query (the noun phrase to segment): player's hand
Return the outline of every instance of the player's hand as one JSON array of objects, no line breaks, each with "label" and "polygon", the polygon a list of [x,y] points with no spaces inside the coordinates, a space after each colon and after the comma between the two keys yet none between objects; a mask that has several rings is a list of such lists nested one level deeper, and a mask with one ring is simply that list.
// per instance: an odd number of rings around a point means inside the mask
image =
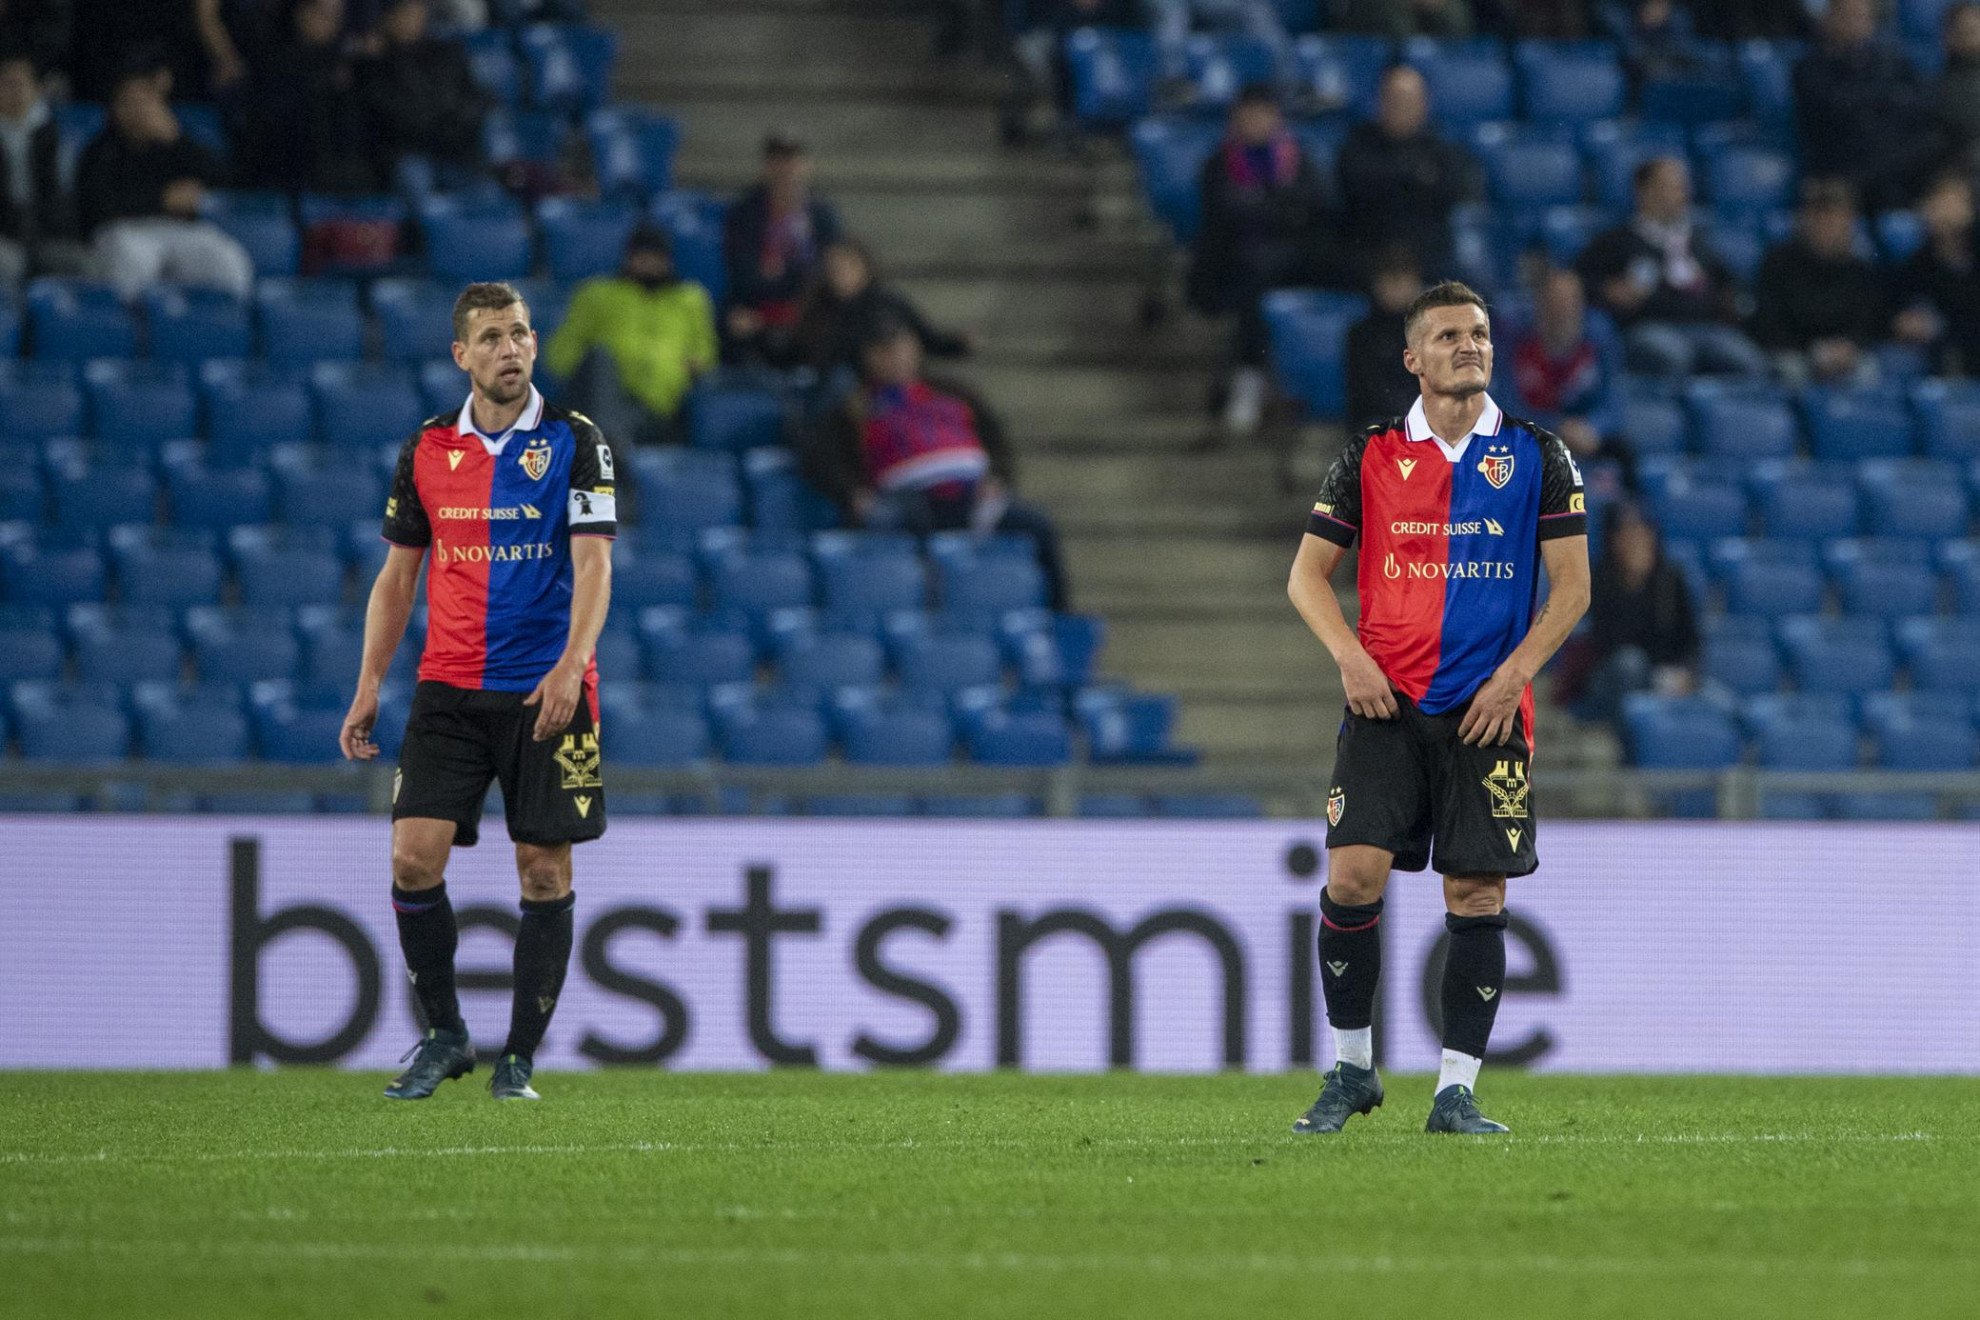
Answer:
[{"label": "player's hand", "polygon": [[340,748],[345,759],[357,761],[375,759],[379,754],[379,749],[371,737],[377,716],[379,703],[377,691],[360,688],[343,722],[339,737]]},{"label": "player's hand", "polygon": [[1341,663],[1342,682],[1349,708],[1356,715],[1372,719],[1384,720],[1396,717],[1398,709],[1389,680],[1365,650],[1358,648]]},{"label": "player's hand", "polygon": [[524,706],[539,705],[540,709],[533,733],[533,741],[545,741],[566,729],[571,722],[582,694],[585,671],[583,667],[559,662],[540,682],[524,701]]},{"label": "player's hand", "polygon": [[1511,737],[1518,708],[1527,683],[1518,675],[1501,667],[1474,695],[1459,729],[1461,741],[1469,745],[1504,745]]}]

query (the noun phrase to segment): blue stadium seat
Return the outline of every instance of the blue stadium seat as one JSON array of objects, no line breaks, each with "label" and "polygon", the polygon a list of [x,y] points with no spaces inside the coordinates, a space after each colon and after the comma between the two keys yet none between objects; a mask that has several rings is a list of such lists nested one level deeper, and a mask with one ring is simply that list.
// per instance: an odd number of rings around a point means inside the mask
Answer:
[{"label": "blue stadium seat", "polygon": [[1940,594],[1940,582],[1918,543],[1899,541],[1863,541],[1851,539],[1832,542],[1823,553],[1846,613],[1886,619],[1935,612]]},{"label": "blue stadium seat", "polygon": [[1934,795],[1923,792],[1885,792],[1881,793],[1842,793],[1834,796],[1834,818],[1841,820],[1866,821],[1930,821],[1938,818],[1938,810]]},{"label": "blue stadium seat", "polygon": [[122,523],[152,523],[157,517],[157,484],[148,467],[118,466],[107,463],[88,465],[79,463],[56,466],[49,483],[55,525],[71,532],[91,532]]},{"label": "blue stadium seat", "polygon": [[122,360],[96,360],[84,365],[83,379],[89,403],[89,434],[93,439],[115,451],[156,451],[161,441],[194,437],[198,432],[198,403],[183,366],[176,363],[145,363]]},{"label": "blue stadium seat", "polygon": [[1926,616],[1900,620],[1895,626],[1896,641],[1914,689],[1925,691],[1980,691],[1980,617],[1943,618]]},{"label": "blue stadium seat", "polygon": [[10,299],[0,300],[0,359],[10,359],[19,356],[22,325],[21,312]]},{"label": "blue stadium seat", "polygon": [[1671,479],[1654,499],[1654,507],[1659,525],[1665,537],[1687,540],[1742,536],[1747,528],[1747,500],[1743,489],[1731,483],[1695,480],[1688,476],[1678,476]]},{"label": "blue stadium seat", "polygon": [[1495,46],[1483,43],[1464,45],[1411,42],[1404,57],[1419,69],[1428,85],[1433,116],[1447,131],[1460,132],[1475,124],[1511,119],[1515,108],[1515,85],[1511,66]]},{"label": "blue stadium seat", "polygon": [[781,681],[790,688],[825,690],[877,684],[882,680],[885,670],[885,655],[877,640],[865,635],[838,633],[798,633],[783,639],[776,649],[776,661]]},{"label": "blue stadium seat", "polygon": [[1971,520],[1971,504],[1956,469],[1947,463],[1928,461],[1917,463],[1870,460],[1860,466],[1860,480],[1870,528],[1880,537],[1938,541],[1966,536]]},{"label": "blue stadium seat", "polygon": [[1638,111],[1645,119],[1692,126],[1705,125],[1735,119],[1741,115],[1743,98],[1733,51],[1723,44],[1699,42],[1692,47],[1695,67],[1684,73],[1648,78],[1638,90]]},{"label": "blue stadium seat", "polygon": [[703,687],[724,683],[746,683],[753,680],[756,667],[756,650],[747,632],[721,628],[691,629],[674,622],[671,627],[649,627],[649,617],[666,610],[664,606],[642,611],[641,631],[645,652],[647,678],[659,682],[691,684]]},{"label": "blue stadium seat", "polygon": [[1814,540],[1855,536],[1860,528],[1857,492],[1853,484],[1837,480],[1833,474],[1795,473],[1767,487],[1758,502],[1765,531],[1769,537]]},{"label": "blue stadium seat", "polygon": [[498,169],[521,162],[552,170],[559,168],[570,137],[570,124],[564,115],[546,110],[515,110],[498,108],[488,115],[483,124],[483,154],[489,165]]},{"label": "blue stadium seat", "polygon": [[107,284],[57,277],[41,277],[28,282],[24,298],[32,353],[38,359],[76,361],[95,358],[130,358],[137,353],[136,323],[114,290]]},{"label": "blue stadium seat", "polygon": [[904,703],[880,706],[845,727],[844,743],[847,760],[853,764],[892,766],[936,766],[949,763],[954,758],[954,732],[948,717],[939,711]]},{"label": "blue stadium seat", "polygon": [[1523,131],[1508,125],[1488,125],[1473,134],[1474,145],[1485,165],[1492,205],[1510,212],[1577,205],[1583,198],[1582,162],[1571,142],[1539,132]]},{"label": "blue stadium seat", "polygon": [[1859,763],[1858,732],[1845,703],[1777,694],[1748,699],[1743,713],[1754,736],[1758,763],[1762,768],[1795,771],[1837,771],[1855,768]]},{"label": "blue stadium seat", "polygon": [[1044,767],[1063,765],[1071,759],[1070,731],[1063,716],[1053,712],[1035,711],[995,710],[986,715],[970,732],[967,740],[970,759],[983,764]]},{"label": "blue stadium seat", "polygon": [[632,466],[638,491],[641,526],[692,530],[701,528],[739,525],[742,519],[742,496],[731,461],[708,462],[709,455],[679,450],[642,449],[634,453]]},{"label": "blue stadium seat", "polygon": [[1792,85],[1792,65],[1798,53],[1788,44],[1756,39],[1740,43],[1737,54],[1741,79],[1746,88],[1749,112],[1761,124],[1781,130],[1791,129],[1794,117],[1794,105]]},{"label": "blue stadium seat", "polygon": [[339,279],[261,279],[255,290],[256,317],[263,356],[276,365],[302,365],[330,359],[350,359],[364,355],[364,326],[356,285]]},{"label": "blue stadium seat", "polygon": [[926,795],[920,800],[921,815],[939,819],[1027,819],[1044,815],[1043,804],[1037,797],[1020,793],[997,794],[944,794]]},{"label": "blue stadium seat", "polygon": [[718,713],[724,758],[737,764],[799,766],[821,764],[827,756],[829,739],[825,721],[815,709],[792,705],[758,706],[746,703]]},{"label": "blue stadium seat", "polygon": [[875,818],[912,816],[916,811],[916,800],[909,794],[829,794],[812,796],[806,799],[797,814],[822,818]]},{"label": "blue stadium seat", "polygon": [[510,28],[492,27],[464,34],[462,40],[468,56],[471,73],[476,84],[498,104],[512,107],[521,101],[523,81],[521,65],[514,50]]},{"label": "blue stadium seat", "polygon": [[1585,123],[1609,119],[1622,113],[1627,90],[1624,72],[1612,51],[1599,47],[1558,50],[1552,42],[1529,40],[1520,42],[1513,56],[1519,75],[1524,118],[1535,123]]},{"label": "blue stadium seat", "polygon": [[174,526],[189,529],[219,529],[266,522],[274,515],[271,482],[264,472],[251,468],[208,469],[197,464],[172,467],[167,476],[168,504]]},{"label": "blue stadium seat", "polygon": [[371,285],[370,303],[379,328],[382,355],[390,362],[420,364],[444,352],[452,337],[451,312],[457,293],[431,279],[380,279]]},{"label": "blue stadium seat", "polygon": [[47,494],[42,477],[38,447],[30,443],[0,441],[0,523],[15,522],[40,524],[47,515]]},{"label": "blue stadium seat", "polygon": [[1275,81],[1279,75],[1276,54],[1271,44],[1249,33],[1219,33],[1197,32],[1186,38],[1184,49],[1184,76],[1194,89],[1193,105],[1207,109],[1229,105],[1247,83]]},{"label": "blue stadium seat", "polygon": [[672,187],[674,163],[680,140],[680,126],[675,120],[637,107],[607,107],[590,113],[584,125],[601,194],[643,203]]},{"label": "blue stadium seat", "polygon": [[1156,115],[1135,123],[1129,139],[1139,168],[1144,196],[1154,217],[1168,228],[1172,240],[1180,246],[1194,243],[1201,223],[1200,172],[1222,139],[1223,127],[1212,120],[1184,115]]},{"label": "blue stadium seat", "polygon": [[1264,805],[1256,798],[1242,793],[1190,793],[1186,794],[1156,794],[1152,800],[1155,816],[1168,819],[1257,819],[1265,816]]},{"label": "blue stadium seat", "polygon": [[65,648],[55,628],[52,611],[47,608],[0,604],[0,688],[21,681],[55,681],[61,677],[65,663]]},{"label": "blue stadium seat", "polygon": [[229,689],[202,688],[183,691],[175,685],[153,684],[140,689],[133,702],[140,754],[146,759],[173,764],[232,764],[248,759],[251,748],[249,723],[237,693]]},{"label": "blue stadium seat", "polygon": [[1087,757],[1096,762],[1147,763],[1172,763],[1178,759],[1170,743],[1177,715],[1176,698],[1163,694],[1140,693],[1112,686],[1082,690],[1074,701],[1075,713],[1086,741]]},{"label": "blue stadium seat", "polygon": [[1072,86],[1074,114],[1083,125],[1096,128],[1117,127],[1136,121],[1148,112],[1151,92],[1157,75],[1157,60],[1153,42],[1148,32],[1119,29],[1082,28],[1067,35],[1063,48]]},{"label": "blue stadium seat", "polygon": [[184,614],[184,628],[192,646],[195,666],[201,682],[240,684],[291,678],[298,668],[300,647],[285,611],[254,610],[205,605],[189,607]]},{"label": "blue stadium seat", "polygon": [[1955,609],[1962,614],[1980,614],[1980,543],[1968,540],[1941,542],[1936,553],[1937,565],[1953,592]]},{"label": "blue stadium seat", "polygon": [[0,360],[0,416],[6,417],[6,440],[32,442],[61,437],[78,436],[84,432],[85,412],[83,395],[77,385],[75,369],[68,363],[23,362]]},{"label": "blue stadium seat", "polygon": [[1612,120],[1589,125],[1582,133],[1582,148],[1592,177],[1595,200],[1610,211],[1624,211],[1633,204],[1633,173],[1640,164],[1654,157],[1675,156],[1684,160],[1689,154],[1689,142],[1681,125]]},{"label": "blue stadium seat", "polygon": [[1749,460],[1792,457],[1798,447],[1798,431],[1793,413],[1782,395],[1765,388],[1714,381],[1695,381],[1684,390],[1700,449],[1704,454]]},{"label": "blue stadium seat", "polygon": [[1075,815],[1082,819],[1144,819],[1156,814],[1149,799],[1139,795],[1124,793],[1089,793],[1080,795],[1075,805]]},{"label": "blue stadium seat", "polygon": [[[1743,697],[1776,690],[1781,684],[1783,673],[1777,646],[1763,628],[1757,637],[1743,630],[1728,628],[1708,628],[1702,647],[1702,672],[1705,679],[1722,687],[1734,695]],[[1748,621],[1742,616],[1726,616],[1728,620]]]},{"label": "blue stadium seat", "polygon": [[908,690],[952,692],[970,687],[1000,683],[1003,665],[996,645],[988,636],[968,633],[929,633],[898,638],[892,657],[903,684]]},{"label": "blue stadium seat", "polygon": [[247,357],[252,351],[252,324],[246,303],[229,293],[217,290],[161,285],[146,288],[141,297],[149,354],[155,360],[193,365],[210,359]]},{"label": "blue stadium seat", "polygon": [[149,681],[176,682],[180,677],[184,659],[170,609],[164,606],[80,604],[69,607],[67,624],[74,651],[77,678],[82,682],[123,686]]},{"label": "blue stadium seat", "polygon": [[825,610],[830,614],[876,617],[890,611],[923,608],[927,598],[927,573],[919,554],[884,545],[871,545],[856,536],[846,540],[827,541],[824,537],[814,538],[814,546],[844,547],[844,551],[815,549]]},{"label": "blue stadium seat", "polygon": [[277,473],[276,507],[279,520],[292,525],[345,526],[364,518],[382,518],[385,497],[379,477],[368,468],[346,462],[328,466],[293,469]]},{"label": "blue stadium seat", "polygon": [[1270,334],[1273,371],[1281,389],[1300,402],[1315,418],[1339,418],[1345,406],[1344,358],[1346,331],[1367,313],[1366,300],[1357,296],[1320,291],[1282,289],[1267,293],[1262,306]]},{"label": "blue stadium seat", "polygon": [[24,699],[17,685],[14,726],[22,757],[30,762],[49,762],[68,766],[106,763],[126,759],[131,752],[131,720],[113,704],[53,688],[44,696]]},{"label": "blue stadium seat", "polygon": [[527,71],[528,99],[533,106],[581,115],[596,109],[608,97],[617,50],[617,37],[611,29],[577,24],[534,23],[520,29],[519,46]]},{"label": "blue stadium seat", "polygon": [[301,239],[287,196],[277,193],[212,191],[205,196],[204,216],[242,245],[247,252],[258,278],[292,277],[300,273]]},{"label": "blue stadium seat", "polygon": [[1929,380],[1916,383],[1911,390],[1911,403],[1919,419],[1924,442],[1922,451],[1928,458],[1968,461],[1980,458],[1980,381]]},{"label": "blue stadium seat", "polygon": [[714,564],[711,579],[713,602],[717,610],[730,609],[757,616],[776,609],[807,606],[813,604],[813,586],[810,564],[803,555],[795,553],[757,552],[724,555]]},{"label": "blue stadium seat", "polygon": [[430,415],[410,369],[393,363],[373,363],[350,361],[325,361],[311,367],[309,385],[318,432],[332,449],[354,453],[373,452],[388,446],[395,449],[418,430],[422,421]]},{"label": "blue stadium seat", "polygon": [[698,449],[737,452],[763,446],[777,446],[784,443],[786,416],[784,400],[770,389],[703,384],[690,393],[688,402],[691,444]]},{"label": "blue stadium seat", "polygon": [[761,528],[816,530],[836,527],[842,519],[838,507],[802,478],[793,452],[784,446],[754,448],[743,453],[742,465],[751,525]]},{"label": "blue stadium seat", "polygon": [[1707,196],[1721,215],[1734,218],[1782,209],[1793,205],[1796,181],[1796,164],[1786,153],[1755,145],[1735,145],[1712,154],[1706,161],[1704,185]]},{"label": "blue stadium seat", "polygon": [[312,527],[294,530],[269,527],[236,527],[229,535],[229,546],[243,606],[264,609],[339,602],[343,598],[345,567],[341,557],[322,540],[307,534],[325,529]]},{"label": "blue stadium seat", "polygon": [[207,361],[200,369],[200,385],[210,461],[221,466],[251,465],[264,461],[270,451],[278,446],[307,443],[312,439],[312,410],[307,387],[290,373],[257,363],[228,360]]},{"label": "blue stadium seat", "polygon": [[626,239],[639,218],[639,212],[628,203],[592,203],[554,196],[537,203],[536,218],[550,272],[560,280],[579,280],[617,271],[623,257]]},{"label": "blue stadium seat", "polygon": [[1806,551],[1805,542],[1728,541],[1715,543],[1714,552],[1726,590],[1727,609],[1735,613],[1773,615],[1816,613],[1821,609],[1824,589],[1822,575],[1812,560],[1790,551]]},{"label": "blue stadium seat", "polygon": [[1840,390],[1813,388],[1804,392],[1801,402],[1808,429],[1811,452],[1819,460],[1850,461],[1871,458],[1895,458],[1909,456],[1914,450],[1910,410],[1902,393],[1888,389]]},{"label": "blue stadium seat", "polygon": [[650,217],[668,232],[673,242],[675,265],[682,277],[700,284],[719,307],[722,303],[726,288],[726,273],[722,243],[722,218],[725,208],[719,199],[676,190],[656,197],[650,209]]},{"label": "blue stadium seat", "polygon": [[1726,769],[1739,763],[1742,750],[1738,729],[1718,706],[1697,698],[1666,698],[1640,692],[1624,699],[1625,736],[1633,764],[1645,768],[1668,769]]},{"label": "blue stadium seat", "polygon": [[1980,742],[1976,739],[1970,696],[1961,692],[1886,692],[1867,694],[1863,699],[1864,722],[1876,745],[1876,763],[1880,768],[1896,770],[1955,771],[1972,769]]},{"label": "blue stadium seat", "polygon": [[339,738],[345,710],[340,706],[295,704],[284,700],[258,707],[253,716],[256,746],[263,760],[285,764],[321,764],[342,762]]},{"label": "blue stadium seat", "polygon": [[103,556],[89,545],[62,547],[27,542],[0,546],[0,599],[9,604],[59,606],[104,599],[106,574]]},{"label": "blue stadium seat", "polygon": [[693,608],[697,599],[697,576],[692,558],[686,554],[636,546],[630,538],[623,536],[613,546],[613,596],[615,604],[625,609],[637,609],[649,606],[670,606]]},{"label": "blue stadium seat", "polygon": [[941,609],[950,615],[993,616],[1012,610],[1033,608],[1045,605],[1045,577],[1035,560],[1005,555],[995,555],[952,560],[937,565],[938,593]]},{"label": "blue stadium seat", "polygon": [[1796,685],[1802,692],[1855,694],[1888,689],[1894,681],[1896,665],[1883,621],[1864,617],[1824,618],[1815,615],[1784,618],[1779,623],[1780,636]]},{"label": "blue stadium seat", "polygon": [[1770,790],[1760,794],[1756,807],[1756,818],[1773,821],[1816,821],[1830,819],[1833,813],[1830,797],[1824,794]]},{"label": "blue stadium seat", "polygon": [[518,206],[506,200],[461,198],[438,196],[423,202],[418,213],[426,244],[428,269],[439,280],[460,282],[506,280],[527,276],[531,262],[531,237],[527,218]]},{"label": "blue stadium seat", "polygon": [[614,710],[605,726],[614,763],[635,767],[675,768],[696,765],[709,757],[713,740],[707,719],[700,711],[674,706],[657,706]]}]

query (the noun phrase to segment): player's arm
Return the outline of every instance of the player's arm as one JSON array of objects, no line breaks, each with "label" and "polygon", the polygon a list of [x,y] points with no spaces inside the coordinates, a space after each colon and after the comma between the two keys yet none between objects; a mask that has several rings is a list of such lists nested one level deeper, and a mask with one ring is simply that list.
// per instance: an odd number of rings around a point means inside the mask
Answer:
[{"label": "player's arm", "polygon": [[572,464],[568,511],[573,579],[573,595],[567,644],[561,656],[523,703],[539,707],[532,738],[542,742],[563,731],[572,722],[609,608],[611,585],[611,546],[616,533],[615,467],[612,453],[600,429],[581,417],[572,419],[576,448]]},{"label": "player's arm", "polygon": [[1339,666],[1348,706],[1356,715],[1384,720],[1397,714],[1397,708],[1390,682],[1362,645],[1343,614],[1331,578],[1357,535],[1361,515],[1359,474],[1366,437],[1357,437],[1332,467],[1313,510],[1290,575],[1288,594],[1299,614]]},{"label": "player's arm", "polygon": [[361,668],[354,699],[340,731],[340,747],[347,760],[372,760],[379,751],[371,737],[377,714],[380,689],[403,637],[416,599],[420,571],[432,533],[414,478],[414,457],[420,439],[416,434],[401,450],[383,520],[382,535],[391,547],[372,588],[367,607]]}]

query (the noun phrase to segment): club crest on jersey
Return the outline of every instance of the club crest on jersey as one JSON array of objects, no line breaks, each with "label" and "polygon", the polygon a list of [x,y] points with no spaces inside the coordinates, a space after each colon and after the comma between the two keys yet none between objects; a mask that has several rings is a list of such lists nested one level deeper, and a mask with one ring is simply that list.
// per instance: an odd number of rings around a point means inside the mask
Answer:
[{"label": "club crest on jersey", "polygon": [[1510,452],[1509,445],[1491,445],[1479,462],[1478,469],[1488,482],[1496,489],[1503,489],[1511,479],[1514,469],[1514,457]]},{"label": "club crest on jersey", "polygon": [[1330,794],[1327,800],[1326,813],[1330,826],[1338,826],[1344,812],[1345,799],[1343,790],[1336,788]]},{"label": "club crest on jersey", "polygon": [[548,470],[551,462],[551,451],[548,440],[540,436],[534,437],[519,457],[519,464],[529,478],[533,481],[541,480]]}]

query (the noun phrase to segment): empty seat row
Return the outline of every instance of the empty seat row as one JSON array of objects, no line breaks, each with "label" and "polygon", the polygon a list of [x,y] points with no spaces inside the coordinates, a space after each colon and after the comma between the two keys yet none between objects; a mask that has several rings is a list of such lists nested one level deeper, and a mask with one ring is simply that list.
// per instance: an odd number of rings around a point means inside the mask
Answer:
[{"label": "empty seat row", "polygon": [[1698,379],[1678,391],[1638,381],[1625,394],[1624,430],[1635,452],[1646,455],[1692,453],[1748,460],[1788,458],[1804,451],[1818,460],[1834,461],[1921,456],[1954,460],[1980,459],[1980,388],[1967,381],[1923,381],[1909,388],[1837,389],[1812,388],[1793,395],[1760,382],[1732,382]]},{"label": "empty seat row", "polygon": [[1745,698],[1775,692],[1790,678],[1798,691],[1861,696],[1889,691],[1902,671],[1914,689],[1939,693],[1980,694],[1980,619],[1913,616],[1889,622],[1881,618],[1796,615],[1774,620],[1733,614],[1713,621],[1706,630],[1701,661],[1702,676],[1716,688]]},{"label": "empty seat row", "polygon": [[[1677,471],[1650,464],[1641,484],[1666,536],[1692,540],[1754,533],[1778,540],[1813,542],[1869,535],[1893,541],[1929,542],[1966,536],[1971,526],[1975,497],[1960,466],[1942,461],[1888,463],[1872,459],[1860,466],[1790,462],[1752,464],[1743,472],[1726,472],[1704,464]],[[1980,483],[1980,463],[1969,474]]]},{"label": "empty seat row", "polygon": [[1680,541],[1666,543],[1665,557],[1682,568],[1697,600],[1707,601],[1709,587],[1718,586],[1725,608],[1734,614],[1777,615],[1818,613],[1828,605],[1831,591],[1845,615],[1884,618],[1933,613],[1948,607],[1960,614],[1980,613],[1980,570],[1975,541],[1949,540],[1937,544],[1846,540],[1831,543],[1820,550],[1808,541],[1731,538],[1704,544]]},{"label": "empty seat row", "polygon": [[1862,768],[1959,772],[1974,768],[1980,751],[1968,693],[1882,693],[1864,698],[1860,720],[1839,694],[1776,694],[1754,695],[1739,703],[1638,694],[1625,701],[1625,735],[1634,765],[1656,769],[1722,769],[1746,763],[1782,771],[1844,771]]}]

